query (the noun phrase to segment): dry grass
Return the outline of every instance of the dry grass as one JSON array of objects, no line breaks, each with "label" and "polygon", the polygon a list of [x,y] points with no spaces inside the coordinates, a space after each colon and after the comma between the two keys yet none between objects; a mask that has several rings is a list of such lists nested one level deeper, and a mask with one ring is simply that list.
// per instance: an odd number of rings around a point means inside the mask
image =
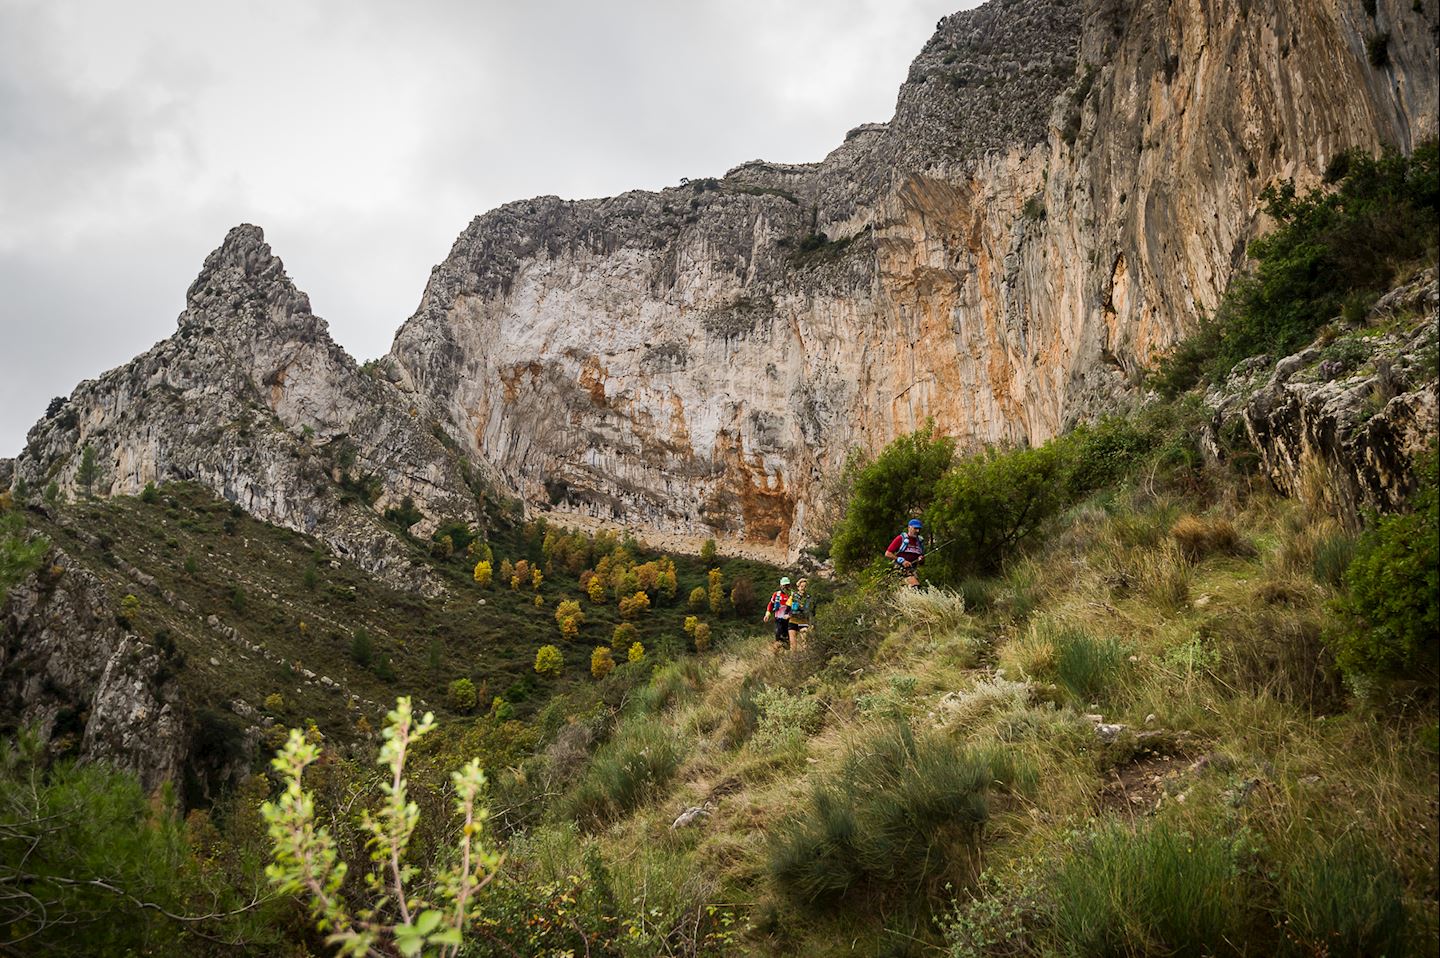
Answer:
[{"label": "dry grass", "polygon": [[1223,517],[1202,518],[1188,514],[1181,517],[1170,529],[1170,536],[1186,559],[1194,564],[1216,554],[1241,555],[1251,551],[1231,521]]}]

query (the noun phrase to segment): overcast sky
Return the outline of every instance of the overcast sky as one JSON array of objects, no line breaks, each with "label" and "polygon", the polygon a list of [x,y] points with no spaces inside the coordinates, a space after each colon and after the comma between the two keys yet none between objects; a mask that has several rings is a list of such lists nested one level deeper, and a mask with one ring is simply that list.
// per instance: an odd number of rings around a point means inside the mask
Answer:
[{"label": "overcast sky", "polygon": [[123,362],[172,332],[186,289],[205,258],[234,223],[255,222],[341,344],[360,360],[380,355],[418,302],[429,271],[472,217],[509,200],[544,194],[581,198],[676,184],[681,177],[716,176],[745,159],[820,160],[853,125],[890,118],[899,83],[939,18],[977,0],[618,0],[607,2],[464,0],[255,0],[225,4],[200,0],[0,0],[0,456],[16,454],[50,398]]}]

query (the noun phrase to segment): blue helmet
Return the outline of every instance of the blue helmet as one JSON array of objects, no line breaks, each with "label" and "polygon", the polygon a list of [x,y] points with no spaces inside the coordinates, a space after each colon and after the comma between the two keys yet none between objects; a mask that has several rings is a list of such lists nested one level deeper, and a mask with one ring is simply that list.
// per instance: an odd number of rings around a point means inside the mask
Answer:
[{"label": "blue helmet", "polygon": [[909,528],[918,530],[923,528],[922,522],[918,519],[911,519],[908,524]]}]

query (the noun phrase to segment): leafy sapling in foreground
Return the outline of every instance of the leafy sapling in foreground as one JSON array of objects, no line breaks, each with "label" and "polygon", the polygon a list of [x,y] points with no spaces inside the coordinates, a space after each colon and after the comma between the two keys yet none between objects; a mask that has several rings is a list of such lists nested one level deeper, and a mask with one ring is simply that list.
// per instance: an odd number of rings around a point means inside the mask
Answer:
[{"label": "leafy sapling in foreground", "polygon": [[419,808],[409,799],[404,769],[408,748],[435,727],[431,712],[416,721],[408,697],[401,697],[388,716],[377,763],[389,771],[389,780],[380,784],[385,800],[377,812],[364,811],[361,822],[374,865],[365,878],[369,904],[357,908],[342,894],[347,868],[338,858],[336,843],[328,829],[316,824],[314,795],[302,787],[303,771],[319,758],[319,748],[295,729],[273,762],[286,786],[278,800],[262,806],[273,844],[274,861],[266,869],[268,879],[283,893],[304,896],[316,925],[343,956],[391,955],[452,957],[460,951],[465,926],[473,916],[477,894],[495,874],[500,859],[480,842],[487,810],[476,805],[487,780],[476,759],[452,774],[456,812],[461,822],[458,844],[451,850],[455,864],[417,883],[418,870],[406,862],[408,845],[419,819]]}]

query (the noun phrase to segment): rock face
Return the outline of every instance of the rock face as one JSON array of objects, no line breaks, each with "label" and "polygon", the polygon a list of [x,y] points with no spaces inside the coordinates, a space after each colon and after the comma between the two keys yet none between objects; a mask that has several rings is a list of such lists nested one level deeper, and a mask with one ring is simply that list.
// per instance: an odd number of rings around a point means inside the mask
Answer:
[{"label": "rock face", "polygon": [[117,606],[98,579],[57,548],[49,550],[38,572],[10,590],[0,625],[0,698],[7,718],[36,728],[44,741],[67,738],[82,760],[103,758],[118,767],[136,773],[147,789],[178,778],[191,750],[191,716],[174,683],[166,680],[162,651],[119,625],[115,613]]},{"label": "rock face", "polygon": [[1238,366],[1224,388],[1207,396],[1219,432],[1232,423],[1242,425],[1263,469],[1280,492],[1318,505],[1356,525],[1365,510],[1391,511],[1403,504],[1413,490],[1415,458],[1426,451],[1440,430],[1440,397],[1437,393],[1436,365],[1440,350],[1440,285],[1432,269],[1385,296],[1373,307],[1365,333],[1388,329],[1378,335],[1344,334],[1272,364],[1269,357],[1256,357]]},{"label": "rock face", "polygon": [[[1372,19],[1357,0],[1309,0],[1299,4],[1142,0],[997,0],[945,19],[912,66],[890,123],[860,126],[821,164],[753,163],[672,189],[576,203],[549,196],[511,204],[473,220],[432,276],[418,311],[399,331],[390,356],[400,386],[531,503],[580,516],[616,519],[672,535],[721,536],[788,554],[807,540],[824,481],[854,445],[873,449],[930,418],[963,442],[1038,441],[1125,398],[1154,350],[1169,345],[1218,300],[1255,230],[1259,192],[1282,177],[1313,183],[1331,158],[1348,147],[1410,146],[1436,129],[1436,4],[1381,0]],[[1366,39],[1387,32],[1385,65],[1371,66]]]},{"label": "rock face", "polygon": [[94,452],[95,474],[89,485],[94,494],[137,494],[150,482],[183,479],[200,481],[256,517],[314,535],[338,553],[393,584],[434,592],[439,586],[413,568],[395,536],[378,521],[380,512],[410,496],[425,516],[415,530],[426,535],[439,520],[481,521],[477,478],[383,376],[364,371],[330,338],[325,322],[311,313],[308,298],[293,285],[257,227],[245,225],[232,230],[190,287],[177,332],[127,364],[81,384],[30,431],[26,448],[13,466],[14,477],[37,494],[51,482],[68,495],[81,494],[86,446]]}]

